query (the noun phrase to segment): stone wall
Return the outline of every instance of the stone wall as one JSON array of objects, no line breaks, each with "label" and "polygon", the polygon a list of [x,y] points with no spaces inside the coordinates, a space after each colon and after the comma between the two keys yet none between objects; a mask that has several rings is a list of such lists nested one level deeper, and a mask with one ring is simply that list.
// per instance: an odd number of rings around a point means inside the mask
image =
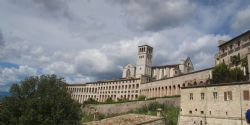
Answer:
[{"label": "stone wall", "polygon": [[161,104],[167,104],[172,105],[178,107],[180,107],[180,97],[174,97],[172,98],[160,98],[153,100],[141,101],[129,102],[125,103],[109,104],[101,104],[97,105],[93,104],[85,106],[82,110],[84,111],[82,112],[92,112],[96,110],[99,113],[107,115],[110,114],[125,113],[130,111],[136,109],[140,108],[146,105],[148,105],[153,102],[157,102]]},{"label": "stone wall", "polygon": [[206,123],[209,125],[247,125],[245,118],[245,114],[250,105],[250,82],[249,81],[245,82],[224,83],[212,85],[181,88],[181,110],[180,114],[179,125],[192,125],[194,124],[199,125],[203,125]]}]

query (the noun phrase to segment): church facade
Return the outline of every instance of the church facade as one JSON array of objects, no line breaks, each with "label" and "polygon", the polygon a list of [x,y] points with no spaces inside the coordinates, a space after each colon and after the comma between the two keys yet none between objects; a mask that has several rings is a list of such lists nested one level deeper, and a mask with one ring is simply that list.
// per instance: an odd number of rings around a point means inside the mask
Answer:
[{"label": "church facade", "polygon": [[122,78],[140,78],[142,75],[151,79],[158,80],[165,78],[167,78],[172,77],[191,72],[194,70],[193,65],[190,58],[183,60],[178,64],[165,65],[159,66],[152,66],[152,56],[153,48],[147,45],[143,45],[138,47],[137,62],[136,66],[135,66],[131,64],[126,65],[123,69],[123,73]]}]

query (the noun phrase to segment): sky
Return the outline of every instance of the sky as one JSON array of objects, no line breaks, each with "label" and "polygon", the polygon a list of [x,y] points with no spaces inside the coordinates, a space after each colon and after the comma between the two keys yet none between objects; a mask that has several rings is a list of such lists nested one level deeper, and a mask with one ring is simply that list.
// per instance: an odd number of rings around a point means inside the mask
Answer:
[{"label": "sky", "polygon": [[69,83],[83,83],[101,80],[120,78],[122,74],[122,67],[129,63],[136,64],[137,45],[148,44],[154,48],[153,57],[153,65],[174,64],[185,58],[190,57],[196,70],[212,67],[214,64],[214,55],[217,51],[218,40],[228,40],[250,29],[250,0],[141,0],[0,0],[0,91],[8,91],[11,85],[30,76],[46,74],[55,74],[64,78]]}]

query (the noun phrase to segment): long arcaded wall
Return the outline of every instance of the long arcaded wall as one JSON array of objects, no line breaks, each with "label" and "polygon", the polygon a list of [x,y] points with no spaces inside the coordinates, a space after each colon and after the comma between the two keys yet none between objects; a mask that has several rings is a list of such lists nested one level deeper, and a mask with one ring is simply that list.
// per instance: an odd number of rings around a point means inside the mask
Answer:
[{"label": "long arcaded wall", "polygon": [[210,69],[206,69],[193,72],[169,78],[154,81],[146,83],[143,80],[143,78],[139,78],[133,79],[134,78],[117,80],[104,81],[100,81],[92,83],[82,84],[72,84],[67,86],[67,88],[71,93],[72,98],[82,103],[90,98],[94,99],[100,102],[104,102],[105,101],[109,98],[111,98],[116,101],[119,99],[123,99],[134,100],[138,99],[139,96],[143,95],[149,98],[157,97],[170,96],[180,95],[180,91],[181,87],[189,86],[193,86],[203,84],[209,84],[209,80],[211,79],[212,75],[212,68],[208,68]]},{"label": "long arcaded wall", "polygon": [[160,97],[167,96],[171,96],[180,95],[180,91],[181,87],[190,86],[194,86],[202,84],[209,84],[209,80],[211,79],[212,75],[212,68],[210,68],[208,69],[201,70],[199,71],[193,72],[186,74],[174,77],[147,83],[143,84],[140,85],[140,95],[143,95],[147,97],[147,98]]}]

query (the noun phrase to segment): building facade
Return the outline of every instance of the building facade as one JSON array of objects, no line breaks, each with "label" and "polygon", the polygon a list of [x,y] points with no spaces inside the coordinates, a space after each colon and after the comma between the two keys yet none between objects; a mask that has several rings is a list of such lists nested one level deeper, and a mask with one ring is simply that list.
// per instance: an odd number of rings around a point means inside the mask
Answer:
[{"label": "building facade", "polygon": [[[214,84],[208,84],[201,86],[197,86],[181,87],[181,110],[179,120],[179,125],[247,125],[245,117],[245,114],[250,105],[249,93],[250,89],[250,81],[245,81],[247,82],[242,82]],[[228,41],[219,40],[219,52],[215,56],[215,66],[223,62],[231,68],[239,67],[239,68],[243,69],[245,76],[248,73],[250,64],[250,30]]]},{"label": "building facade", "polygon": [[216,65],[220,63],[224,63],[231,67],[238,66],[242,68],[245,67],[240,64],[242,63],[234,64],[234,62],[233,62],[235,59],[239,61],[240,60],[247,58],[248,55],[250,51],[250,30],[228,41],[221,40],[217,43],[219,43],[218,48],[219,48],[219,52],[215,55],[215,63]]},{"label": "building facade", "polygon": [[97,100],[95,101],[103,102],[109,98],[111,98],[116,101],[119,99],[123,99],[125,98],[129,100],[134,100],[138,98],[140,90],[139,88],[141,83],[141,80],[138,78],[131,78],[129,79],[109,80],[103,81],[99,81],[91,83],[79,84],[74,84],[68,85],[67,89],[71,92],[71,94],[72,98],[82,103],[90,98]]},{"label": "building facade", "polygon": [[185,87],[181,89],[181,110],[179,120],[179,125],[247,125],[245,117],[245,114],[250,105],[250,82],[242,82],[240,83],[233,83],[223,84],[211,85],[201,86]]},{"label": "building facade", "polygon": [[207,68],[209,69],[205,69],[198,71],[192,72],[185,74],[173,77],[163,79],[159,80],[152,81],[148,83],[142,84],[140,86],[140,95],[143,95],[147,97],[148,98],[162,97],[167,96],[175,96],[180,95],[180,91],[181,87],[192,86],[202,85],[209,84],[212,74],[212,68]]},{"label": "building facade", "polygon": [[[120,99],[136,100],[141,94],[149,98],[161,96],[174,96],[180,94],[180,87],[188,85],[198,84],[207,82],[211,77],[211,69],[201,70],[203,71],[194,72],[193,65],[190,58],[183,60],[178,64],[167,65],[161,66],[152,66],[152,62],[153,48],[148,45],[138,46],[137,62],[136,65],[129,64],[123,67],[123,71],[122,78],[114,80],[110,80],[100,81],[88,83],[72,84],[68,84],[67,89],[71,92],[72,98],[82,103],[90,98],[94,99],[98,101],[103,102],[109,98],[111,98],[116,101]],[[193,75],[199,72],[202,74],[207,74],[202,76],[198,75]],[[163,93],[168,90],[168,93]],[[160,92],[162,94],[156,94]]]}]

